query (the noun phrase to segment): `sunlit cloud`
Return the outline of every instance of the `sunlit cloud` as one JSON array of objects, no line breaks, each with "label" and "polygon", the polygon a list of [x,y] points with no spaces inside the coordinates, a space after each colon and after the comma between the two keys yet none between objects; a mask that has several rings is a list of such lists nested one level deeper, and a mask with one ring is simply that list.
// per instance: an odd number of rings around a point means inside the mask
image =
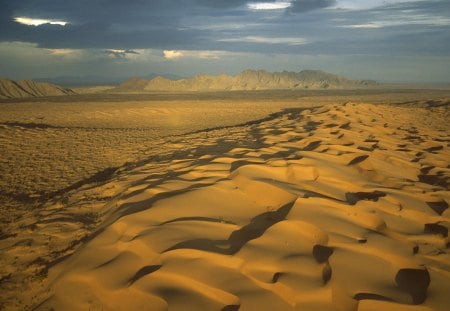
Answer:
[{"label": "sunlit cloud", "polygon": [[260,27],[264,26],[264,23],[254,23],[247,21],[243,21],[245,22],[237,22],[229,23],[231,22],[219,23],[217,22],[209,24],[203,23],[193,24],[186,27],[187,29],[208,30],[214,31],[231,30],[237,30],[253,28]]},{"label": "sunlit cloud", "polygon": [[409,25],[413,25],[440,26],[450,26],[450,18],[439,16],[420,15],[418,14],[414,15],[410,14],[405,16],[401,15],[393,16],[389,19],[369,22],[368,23],[345,25],[339,27],[346,28],[352,28],[356,29],[360,28],[371,29],[376,29],[380,28],[402,26]]},{"label": "sunlit cloud", "polygon": [[249,3],[248,2],[247,7],[252,10],[279,10],[289,8],[291,5],[291,1],[277,1],[272,3],[264,2],[255,2]]},{"label": "sunlit cloud", "polygon": [[194,57],[204,59],[220,59],[223,54],[222,52],[218,51],[192,51],[192,52],[191,56]]},{"label": "sunlit cloud", "polygon": [[240,53],[234,52],[225,51],[217,50],[189,50],[171,51],[165,50],[164,52],[163,50],[164,58],[167,59],[192,58],[198,59],[202,59],[217,60],[229,56],[240,55]]},{"label": "sunlit cloud", "polygon": [[164,58],[169,59],[177,59],[183,57],[183,53],[180,51],[168,50],[164,50],[163,52]]},{"label": "sunlit cloud", "polygon": [[245,36],[247,37],[230,38],[226,38],[217,40],[217,41],[224,42],[247,42],[252,43],[271,44],[275,44],[298,45],[302,45],[308,43],[308,42],[305,38],[297,37],[273,37],[253,36]]},{"label": "sunlit cloud", "polygon": [[52,56],[53,55],[63,57],[70,57],[79,56],[81,53],[81,51],[76,49],[48,49],[48,50]]},{"label": "sunlit cloud", "polygon": [[68,24],[68,22],[59,20],[45,19],[36,19],[25,17],[15,17],[14,20],[15,22],[30,26],[39,26],[45,24],[57,25],[64,26]]},{"label": "sunlit cloud", "polygon": [[364,0],[337,0],[336,5],[333,7],[335,8],[353,10],[361,10],[370,9],[383,6],[396,4],[408,2],[412,2],[421,1],[419,0],[370,0],[372,1]]},{"label": "sunlit cloud", "polygon": [[384,27],[382,24],[373,22],[371,23],[362,24],[344,25],[340,27],[345,28],[352,28],[356,29],[360,28],[373,29],[383,28]]},{"label": "sunlit cloud", "polygon": [[241,53],[228,51],[214,50],[200,50],[196,51],[183,51],[184,54],[188,57],[202,59],[207,59],[216,60],[231,56],[244,55]]}]

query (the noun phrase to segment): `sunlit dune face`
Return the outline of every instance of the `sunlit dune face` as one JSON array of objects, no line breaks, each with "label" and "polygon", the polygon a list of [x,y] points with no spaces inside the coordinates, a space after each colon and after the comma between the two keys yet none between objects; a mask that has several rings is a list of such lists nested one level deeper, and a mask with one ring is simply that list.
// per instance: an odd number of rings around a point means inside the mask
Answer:
[{"label": "sunlit dune face", "polygon": [[19,23],[22,24],[30,26],[39,26],[45,24],[56,25],[65,26],[69,23],[68,22],[59,20],[43,19],[36,19],[25,17],[18,17],[14,18],[14,21]]}]

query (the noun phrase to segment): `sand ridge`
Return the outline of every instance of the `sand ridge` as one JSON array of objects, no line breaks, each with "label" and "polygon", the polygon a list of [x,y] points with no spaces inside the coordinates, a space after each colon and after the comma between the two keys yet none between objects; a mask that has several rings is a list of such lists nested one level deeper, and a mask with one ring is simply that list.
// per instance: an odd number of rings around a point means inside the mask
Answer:
[{"label": "sand ridge", "polygon": [[[49,276],[34,291],[37,310],[57,309],[76,310],[136,310],[140,309],[175,310],[446,310],[450,304],[450,259],[448,251],[450,154],[449,149],[448,106],[418,108],[349,103],[301,110],[289,110],[269,120],[227,132],[227,139],[245,142],[238,146],[205,137],[191,143],[194,149],[187,153],[119,171],[111,181],[98,187],[88,187],[68,196],[65,202],[50,204],[41,212],[40,221],[27,230],[38,230],[44,237],[58,237],[60,247],[69,240],[76,241],[80,246],[41,259],[33,268],[44,267]],[[88,210],[96,211],[99,220],[86,227]],[[72,220],[77,211],[80,218],[78,223]],[[57,259],[64,254],[73,254],[64,260]],[[18,253],[17,245],[11,247]]]},{"label": "sand ridge", "polygon": [[[225,127],[257,120],[291,106],[312,106],[307,104],[289,102],[275,103],[268,102],[194,101],[127,101],[125,97],[122,102],[104,102],[98,99],[80,103],[59,101],[55,103],[45,101],[39,102],[5,103],[0,105],[0,199],[0,238],[7,230],[4,223],[14,222],[22,216],[23,212],[38,208],[50,198],[77,188],[87,183],[98,182],[109,178],[113,171],[128,162],[135,162],[185,149],[191,145],[186,140],[195,139],[194,135],[186,135],[206,128]],[[205,141],[205,145],[212,143]]]}]

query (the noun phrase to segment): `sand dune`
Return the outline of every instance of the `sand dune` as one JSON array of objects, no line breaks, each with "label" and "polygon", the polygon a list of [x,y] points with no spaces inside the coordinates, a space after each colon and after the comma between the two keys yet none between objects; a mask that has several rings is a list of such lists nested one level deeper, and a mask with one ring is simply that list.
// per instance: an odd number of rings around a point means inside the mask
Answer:
[{"label": "sand dune", "polygon": [[[98,186],[86,186],[45,207],[37,214],[17,225],[27,229],[9,240],[8,256],[27,266],[29,273],[40,271],[42,278],[34,281],[21,300],[41,310],[245,310],[443,310],[449,310],[450,266],[448,231],[450,226],[449,149],[448,105],[426,105],[421,108],[349,103],[308,109],[290,109],[267,120],[239,128],[219,129],[185,137],[193,147],[177,157],[168,157],[119,170],[110,181]],[[223,144],[223,137],[241,143]]]}]

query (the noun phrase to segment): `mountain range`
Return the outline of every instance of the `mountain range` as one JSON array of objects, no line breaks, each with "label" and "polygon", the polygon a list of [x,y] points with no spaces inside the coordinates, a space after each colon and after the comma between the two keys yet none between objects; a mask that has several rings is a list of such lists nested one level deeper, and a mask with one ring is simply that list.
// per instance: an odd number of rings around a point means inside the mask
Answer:
[{"label": "mountain range", "polygon": [[334,89],[357,88],[364,88],[377,86],[376,81],[366,80],[353,80],[333,74],[315,70],[305,70],[298,72],[290,72],[286,71],[273,73],[262,70],[246,70],[237,75],[233,76],[224,74],[212,76],[206,75],[197,75],[191,78],[186,79],[172,80],[159,76],[150,80],[146,80],[142,78],[132,78],[119,85],[110,91],[115,92],[158,92],[211,91],[244,90],[264,90],[287,89]]},{"label": "mountain range", "polygon": [[[337,75],[316,70],[305,70],[298,72],[270,72],[262,70],[245,70],[234,76],[224,74],[216,75],[198,75],[184,79],[171,79],[160,76],[155,77],[148,80],[143,78],[132,78],[114,87],[101,88],[97,87],[91,88],[90,92],[125,93],[168,92],[202,92],[209,91],[260,90],[316,89],[358,89],[376,87],[379,83],[369,80],[354,80]],[[65,95],[72,95],[83,92],[83,88],[74,90],[50,83],[27,80],[15,81],[7,79],[0,79],[0,99],[15,98],[22,98]]]},{"label": "mountain range", "polygon": [[[121,83],[131,76],[121,75],[122,76],[116,75],[107,76],[99,75],[68,75],[66,76],[60,76],[43,78],[41,77],[37,78],[33,78],[33,81],[40,82],[45,82],[71,88],[78,87],[93,87],[101,85],[103,86],[110,85],[117,85]],[[175,75],[167,74],[149,73],[142,77],[143,79],[147,79],[149,80],[159,76],[163,76],[169,79],[177,80],[183,78],[183,77]]]},{"label": "mountain range", "polygon": [[38,97],[49,96],[72,95],[76,94],[73,91],[54,84],[41,82],[37,82],[30,80],[25,80],[15,81],[7,79],[0,79],[0,99],[15,98],[23,98]]}]

